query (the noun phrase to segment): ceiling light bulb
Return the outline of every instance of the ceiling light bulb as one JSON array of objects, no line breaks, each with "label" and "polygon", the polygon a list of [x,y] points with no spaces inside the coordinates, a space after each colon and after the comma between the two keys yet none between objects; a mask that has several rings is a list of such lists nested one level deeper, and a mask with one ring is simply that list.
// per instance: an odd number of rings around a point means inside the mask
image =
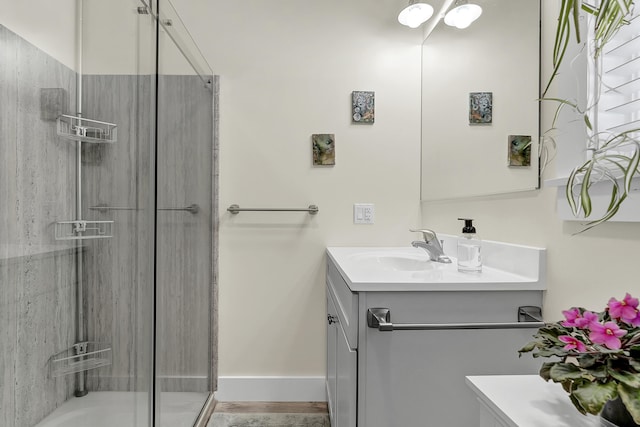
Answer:
[{"label": "ceiling light bulb", "polygon": [[433,14],[433,8],[431,5],[424,3],[410,3],[406,8],[402,10],[398,16],[398,21],[403,25],[407,26],[411,28],[416,28],[429,19]]},{"label": "ceiling light bulb", "polygon": [[479,18],[482,13],[482,9],[479,5],[473,4],[462,4],[447,12],[444,19],[445,24],[462,29],[466,28],[474,21]]}]

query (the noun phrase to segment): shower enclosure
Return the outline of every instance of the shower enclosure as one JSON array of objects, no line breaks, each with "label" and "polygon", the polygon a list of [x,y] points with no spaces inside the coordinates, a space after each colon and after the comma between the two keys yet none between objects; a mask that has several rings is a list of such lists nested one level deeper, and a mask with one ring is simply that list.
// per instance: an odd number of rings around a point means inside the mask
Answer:
[{"label": "shower enclosure", "polygon": [[77,0],[76,13],[76,67],[72,70],[13,31],[11,23],[0,21],[0,423],[4,427],[187,427],[204,424],[216,385],[217,175],[217,81],[169,0]]}]

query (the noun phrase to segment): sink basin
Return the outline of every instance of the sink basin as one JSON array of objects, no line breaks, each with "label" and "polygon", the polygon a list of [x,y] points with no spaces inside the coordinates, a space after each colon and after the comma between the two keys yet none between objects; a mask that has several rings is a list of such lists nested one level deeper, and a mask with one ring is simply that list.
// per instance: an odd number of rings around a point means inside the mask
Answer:
[{"label": "sink basin", "polygon": [[409,272],[430,270],[434,269],[434,263],[431,261],[426,253],[386,253],[366,253],[354,254],[350,257],[353,261],[365,263],[371,267],[380,268],[385,270],[398,271],[405,271]]}]

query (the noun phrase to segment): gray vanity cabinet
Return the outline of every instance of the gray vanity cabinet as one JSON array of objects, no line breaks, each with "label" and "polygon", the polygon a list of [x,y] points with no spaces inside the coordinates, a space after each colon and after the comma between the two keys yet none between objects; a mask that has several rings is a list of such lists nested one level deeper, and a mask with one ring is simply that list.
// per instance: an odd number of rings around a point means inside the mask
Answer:
[{"label": "gray vanity cabinet", "polygon": [[[479,427],[477,398],[464,382],[467,375],[536,374],[539,368],[539,361],[524,357],[519,358],[517,352],[531,337],[540,324],[516,325],[520,306],[542,306],[542,291],[522,289],[479,291],[432,290],[422,291],[394,291],[393,286],[381,291],[352,291],[333,261],[329,259],[327,265],[327,395],[332,427]],[[381,326],[368,327],[367,316],[369,308],[388,308],[394,328],[412,324],[420,326],[419,330],[385,329]],[[457,328],[461,323],[472,327]]]}]

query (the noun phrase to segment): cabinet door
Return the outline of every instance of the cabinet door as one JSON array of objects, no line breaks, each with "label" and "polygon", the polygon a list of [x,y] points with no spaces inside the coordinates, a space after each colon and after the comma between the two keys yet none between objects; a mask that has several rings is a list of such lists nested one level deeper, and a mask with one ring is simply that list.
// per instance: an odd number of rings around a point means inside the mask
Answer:
[{"label": "cabinet door", "polygon": [[332,427],[356,427],[357,401],[357,351],[351,349],[343,329],[340,326],[337,331],[337,402],[336,415],[337,423]]},{"label": "cabinet door", "polygon": [[[526,329],[403,331],[382,332],[375,329],[367,329],[366,358],[364,377],[365,395],[360,399],[365,411],[365,420],[357,420],[369,427],[401,426],[406,427],[463,427],[478,426],[479,409],[475,393],[465,384],[465,376],[472,375],[537,374],[541,361],[528,357],[519,358],[517,350],[530,340],[536,328]],[[362,343],[358,351],[363,351]]]},{"label": "cabinet door", "polygon": [[337,427],[336,412],[337,384],[337,346],[338,332],[337,313],[335,304],[327,291],[327,362],[326,387],[327,402],[332,426]]}]

